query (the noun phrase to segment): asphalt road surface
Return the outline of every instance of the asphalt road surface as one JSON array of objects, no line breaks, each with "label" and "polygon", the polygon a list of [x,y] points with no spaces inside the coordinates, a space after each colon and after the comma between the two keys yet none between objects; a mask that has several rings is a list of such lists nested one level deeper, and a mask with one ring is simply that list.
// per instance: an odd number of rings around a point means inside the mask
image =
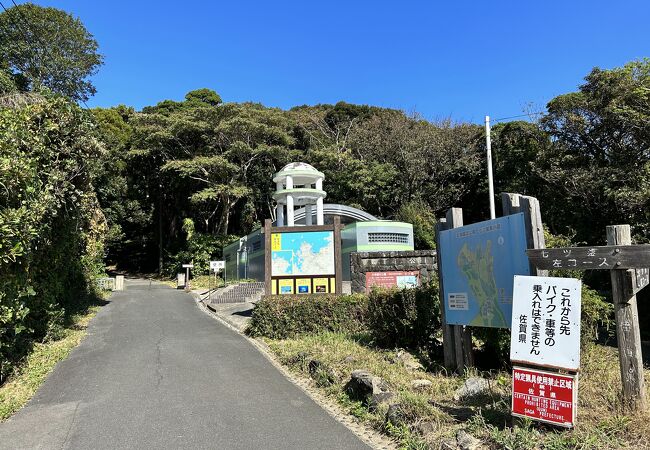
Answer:
[{"label": "asphalt road surface", "polygon": [[0,448],[95,449],[179,449],[183,448],[220,449],[366,449],[369,448],[346,428],[332,418],[279,372],[245,339],[213,319],[200,310],[191,296],[159,284],[149,287],[149,281],[127,281],[127,290],[115,293],[90,324],[87,336],[65,361],[59,363],[28,405],[0,426]]}]

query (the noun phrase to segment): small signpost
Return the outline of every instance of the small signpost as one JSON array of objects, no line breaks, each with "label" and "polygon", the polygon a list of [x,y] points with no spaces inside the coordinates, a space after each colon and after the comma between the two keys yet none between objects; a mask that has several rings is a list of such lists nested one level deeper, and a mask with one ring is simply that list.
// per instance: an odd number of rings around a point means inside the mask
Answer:
[{"label": "small signpost", "polygon": [[[225,261],[210,261],[209,264],[210,270],[214,273],[215,283],[215,290],[216,288],[216,279],[217,273],[221,270],[225,269]],[[212,286],[209,285],[208,289],[208,293],[209,303],[211,303],[211,300]],[[211,279],[209,276],[209,284]],[[224,286],[225,284],[225,276],[224,278]]]},{"label": "small signpost", "polygon": [[641,410],[645,408],[645,390],[638,313],[636,303],[636,293],[650,283],[650,245],[632,245],[629,225],[614,225],[607,227],[607,246],[581,247],[571,247],[555,249],[531,249],[527,251],[531,264],[540,269],[573,270],[610,270],[613,302],[615,307],[616,327],[620,369],[623,388],[623,398],[626,405],[630,410]]},{"label": "small signpost", "polygon": [[609,245],[607,246],[581,247],[573,247],[549,249],[531,249],[527,251],[530,262],[540,269],[561,269],[580,270],[597,269],[601,270],[643,268],[640,278],[645,274],[647,286],[648,267],[650,267],[650,245]]},{"label": "small signpost", "polygon": [[566,427],[574,427],[577,404],[577,374],[561,374],[557,372],[540,370],[540,367],[559,369],[565,371],[578,372],[580,363],[581,280],[568,278],[526,276],[514,276],[510,359],[513,363],[526,364],[534,367],[513,367],[512,415],[526,417]]},{"label": "small signpost", "polygon": [[521,417],[525,417],[560,426],[570,428],[575,425],[577,400],[577,375],[568,375],[528,368],[513,367],[512,400],[512,415]]},{"label": "small signpost", "polygon": [[191,264],[183,264],[182,267],[186,269],[185,286],[185,291],[189,291],[190,289],[189,273],[191,268],[193,268],[193,264],[189,263]]},{"label": "small signpost", "polygon": [[515,276],[513,289],[514,297],[512,314],[511,347],[511,362],[578,372],[580,364],[581,280],[570,278]]},{"label": "small signpost", "polygon": [[224,269],[225,267],[225,261],[210,261],[210,270],[212,270],[215,274],[219,271]]}]

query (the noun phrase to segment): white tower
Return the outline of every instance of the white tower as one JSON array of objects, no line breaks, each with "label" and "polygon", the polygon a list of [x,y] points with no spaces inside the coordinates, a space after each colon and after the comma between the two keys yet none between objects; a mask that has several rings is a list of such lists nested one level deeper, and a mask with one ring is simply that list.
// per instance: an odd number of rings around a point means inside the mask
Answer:
[{"label": "white tower", "polygon": [[273,197],[277,201],[276,213],[278,226],[285,226],[285,219],[284,208],[286,204],[286,226],[294,226],[294,207],[304,205],[306,214],[306,225],[313,225],[312,206],[316,204],[316,225],[324,225],[323,208],[323,200],[327,193],[321,189],[324,178],[324,174],[318,171],[311,165],[300,162],[294,162],[287,165],[274,175],[273,180],[276,184],[276,191]]}]

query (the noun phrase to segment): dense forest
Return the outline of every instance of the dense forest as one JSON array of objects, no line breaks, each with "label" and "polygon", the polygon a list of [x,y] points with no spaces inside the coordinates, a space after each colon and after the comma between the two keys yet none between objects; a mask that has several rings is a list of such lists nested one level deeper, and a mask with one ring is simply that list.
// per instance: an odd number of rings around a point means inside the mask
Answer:
[{"label": "dense forest", "polygon": [[[89,79],[103,62],[96,42],[80,21],[62,11],[25,4],[20,17],[13,8],[0,15],[0,296],[0,383],[33,342],[54,335],[58,326],[86,294],[92,294],[92,280],[108,265],[134,272],[176,273],[181,262],[194,259],[201,271],[210,257],[219,257],[222,245],[255,229],[274,214],[272,174],[291,161],[306,161],[325,173],[326,200],[356,206],[385,219],[394,218],[415,224],[417,248],[432,248],[434,220],[452,206],[464,207],[466,224],[489,218],[485,134],[483,126],[446,120],[434,122],[398,110],[340,102],[334,105],[297,106],[288,110],[224,101],[215,90],[206,88],[189,91],[182,101],[165,100],[137,111],[128,105],[88,109],[83,102],[96,91]],[[630,223],[636,243],[650,243],[650,60],[638,60],[614,69],[593,69],[575,91],[549,100],[545,113],[532,120],[497,123],[492,130],[496,192],[515,192],[538,197],[547,231],[575,244],[605,244],[605,225]],[[27,17],[44,48],[40,52],[25,43],[23,16]]]}]

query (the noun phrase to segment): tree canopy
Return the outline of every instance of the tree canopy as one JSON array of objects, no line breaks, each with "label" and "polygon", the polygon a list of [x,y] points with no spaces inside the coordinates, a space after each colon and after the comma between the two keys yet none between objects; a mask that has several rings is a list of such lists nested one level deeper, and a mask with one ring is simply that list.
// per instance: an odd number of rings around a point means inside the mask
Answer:
[{"label": "tree canopy", "polygon": [[[15,83],[23,90],[37,90],[44,87],[55,93],[61,94],[75,100],[85,101],[97,91],[88,78],[96,73],[104,58],[98,53],[98,44],[79,19],[59,9],[39,6],[32,3],[25,3],[14,7],[0,14],[0,68],[10,73]],[[7,75],[0,75],[0,90],[4,83],[2,78]]]}]

